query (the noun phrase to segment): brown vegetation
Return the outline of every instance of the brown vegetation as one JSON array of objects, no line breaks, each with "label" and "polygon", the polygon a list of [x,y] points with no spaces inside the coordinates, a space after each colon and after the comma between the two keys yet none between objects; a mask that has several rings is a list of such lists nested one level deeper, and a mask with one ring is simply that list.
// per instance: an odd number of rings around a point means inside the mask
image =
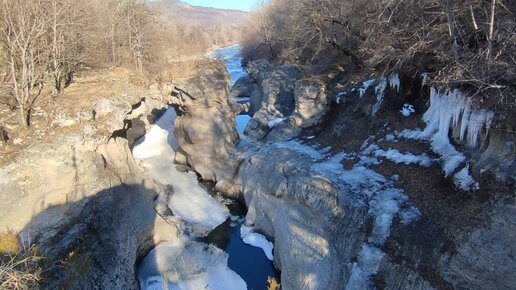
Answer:
[{"label": "brown vegetation", "polygon": [[37,289],[41,273],[41,270],[38,264],[40,259],[34,246],[22,247],[17,236],[12,231],[0,232],[0,289]]},{"label": "brown vegetation", "polygon": [[[85,68],[123,67],[130,68],[140,75],[160,77],[160,73],[183,58],[200,53],[211,47],[235,42],[241,34],[234,24],[227,25],[223,18],[217,26],[209,27],[193,26],[187,23],[170,19],[171,12],[166,9],[160,11],[158,3],[148,3],[142,0],[0,0],[0,104],[18,108],[21,122],[28,127],[30,123],[30,113],[37,99],[43,94],[51,93],[57,96],[72,83],[78,71]],[[229,11],[222,15],[242,14]],[[198,11],[193,7],[187,5],[191,11]],[[173,1],[168,3],[185,4]]]},{"label": "brown vegetation", "polygon": [[313,65],[319,69],[330,70],[337,63],[354,69],[387,73],[394,70],[415,77],[427,72],[432,83],[465,87],[474,92],[479,100],[489,99],[491,105],[495,104],[499,106],[514,105],[514,95],[516,83],[516,2],[504,0],[470,0],[466,1],[446,0],[386,0],[374,1],[352,0],[348,1],[332,0],[272,0],[269,4],[263,5],[252,14],[243,50],[247,59],[267,58],[276,62],[288,62]]}]

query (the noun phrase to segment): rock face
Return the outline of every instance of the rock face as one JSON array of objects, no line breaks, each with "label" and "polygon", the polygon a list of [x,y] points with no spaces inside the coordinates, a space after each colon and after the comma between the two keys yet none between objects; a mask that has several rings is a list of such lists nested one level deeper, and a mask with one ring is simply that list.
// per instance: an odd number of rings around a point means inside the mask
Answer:
[{"label": "rock face", "polygon": [[[332,159],[314,158],[307,149],[295,150],[292,143],[275,141],[294,137],[304,129],[323,122],[330,106],[326,84],[319,79],[301,79],[301,74],[261,61],[250,63],[248,70],[253,86],[250,108],[260,106],[246,130],[247,135],[270,144],[257,143],[236,148],[231,129],[225,142],[219,135],[233,125],[233,120],[209,106],[197,112],[197,96],[180,97],[182,110],[190,121],[207,113],[222,115],[213,122],[225,130],[200,130],[205,138],[219,141],[203,141],[206,145],[224,149],[220,154],[222,162],[197,159],[194,142],[188,141],[188,134],[176,135],[188,152],[188,162],[195,166],[199,163],[207,176],[218,182],[218,189],[233,196],[243,195],[249,208],[245,223],[274,240],[275,262],[282,272],[282,289],[434,289],[513,289],[515,285],[516,258],[515,229],[516,206],[514,194],[466,193],[457,191],[451,180],[445,178],[438,166],[421,169],[415,165],[400,165],[396,162],[364,155],[369,145],[387,145],[403,150],[428,148],[428,144],[396,140],[393,133],[404,119],[398,110],[403,104],[393,104],[389,96],[383,98],[383,89],[389,94],[398,93],[399,83],[392,88],[383,87],[381,103],[376,95],[350,96],[329,116],[321,138],[316,136],[313,142],[321,142],[347,154],[337,162],[325,164],[327,172],[317,171],[314,166]],[[492,156],[497,152],[512,152],[511,142],[494,142],[482,156]],[[211,158],[216,155],[199,147],[198,151]],[[183,132],[192,127],[191,121],[183,124]],[[514,163],[510,160],[503,165],[509,169]],[[221,101],[225,111],[229,111],[229,105]],[[218,167],[226,172],[219,176]],[[369,154],[380,148],[371,147]],[[425,182],[417,180],[425,175]],[[376,105],[376,114],[370,113]],[[337,179],[333,173],[342,174]],[[497,191],[499,187],[488,187]]]},{"label": "rock face", "polygon": [[134,263],[159,240],[175,236],[178,232],[155,214],[154,201],[159,192],[153,181],[147,178],[132,156],[129,144],[145,133],[145,129],[165,103],[160,91],[156,90],[143,95],[119,95],[93,101],[89,104],[81,104],[91,109],[75,114],[68,111],[54,114],[53,124],[55,133],[51,141],[36,143],[15,153],[11,162],[0,167],[0,189],[4,194],[4,200],[0,205],[1,218],[0,225],[17,231],[24,242],[36,245],[50,268],[44,272],[41,284],[41,289],[137,289],[138,285],[134,275]]},{"label": "rock face", "polygon": [[260,60],[249,63],[248,68],[249,76],[256,85],[250,96],[250,114],[254,117],[250,121],[246,129],[245,134],[256,139],[260,139],[266,136],[271,127],[269,122],[290,116],[294,110],[295,106],[294,91],[297,81],[302,75],[301,70],[294,66],[271,66],[266,60]]},{"label": "rock face", "polygon": [[338,190],[331,181],[310,171],[309,166],[311,162],[310,158],[301,156],[287,149],[266,149],[244,160],[240,168],[238,180],[249,208],[245,223],[253,226],[258,230],[274,238],[274,252],[275,262],[282,272],[282,289],[339,289],[343,282],[338,252],[333,242],[335,235],[336,226],[344,216],[338,204]]},{"label": "rock face", "polygon": [[304,79],[297,82],[294,95],[295,99],[295,109],[290,118],[296,126],[303,128],[310,127],[319,124],[324,116],[328,113],[330,104],[329,98],[326,92],[326,85],[323,81],[315,79]]},{"label": "rock face", "polygon": [[[231,87],[231,91],[230,93],[232,98],[250,98],[252,94],[257,88],[255,83],[253,83],[249,76],[246,76],[241,78],[237,80],[233,86]],[[261,99],[257,103],[255,98],[255,102],[250,104],[251,106],[252,104],[252,110],[250,110],[249,114],[252,115],[257,111],[261,103]]]},{"label": "rock face", "polygon": [[[178,85],[171,94],[169,102],[173,105],[177,112],[177,117],[174,123],[174,132],[179,144],[179,152],[186,158],[186,162],[205,180],[218,181],[232,179],[238,161],[234,160],[235,145],[239,138],[236,129],[235,116],[241,109],[238,104],[233,104],[229,101],[228,76],[224,66],[216,61],[206,65],[201,74]],[[182,159],[181,155],[176,159]]]},{"label": "rock face", "polygon": [[245,131],[246,135],[256,140],[274,141],[291,139],[299,134],[302,128],[307,128],[319,124],[328,111],[330,102],[326,90],[326,85],[323,81],[316,78],[302,79],[302,73],[300,69],[294,66],[272,66],[265,60],[259,60],[249,63],[248,67],[249,77],[240,79],[232,92],[236,96],[250,96],[250,107],[249,112],[252,117]]}]

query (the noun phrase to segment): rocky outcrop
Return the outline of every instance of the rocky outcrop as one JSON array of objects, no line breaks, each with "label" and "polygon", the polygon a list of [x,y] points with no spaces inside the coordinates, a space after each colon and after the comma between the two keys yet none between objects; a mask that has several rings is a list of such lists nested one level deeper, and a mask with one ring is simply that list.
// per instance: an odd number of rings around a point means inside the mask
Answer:
[{"label": "rocky outcrop", "polygon": [[304,79],[297,82],[294,95],[295,99],[295,109],[290,118],[298,128],[307,128],[319,124],[323,118],[329,111],[330,103],[329,97],[326,91],[326,85],[322,80],[314,79]]},{"label": "rocky outcrop", "polygon": [[250,121],[245,131],[245,134],[255,139],[261,139],[267,135],[272,126],[270,122],[284,118],[288,118],[294,110],[295,106],[294,91],[297,79],[301,78],[302,73],[300,69],[294,66],[273,66],[264,60],[261,60],[249,63],[248,68],[249,76],[256,86],[250,96],[250,111],[253,117]]},{"label": "rocky outcrop", "polygon": [[342,286],[343,280],[340,258],[334,241],[339,229],[336,225],[341,224],[344,214],[338,204],[339,195],[338,188],[329,180],[310,171],[311,159],[286,149],[268,148],[244,160],[239,170],[238,181],[248,206],[248,213],[246,217],[246,224],[252,226],[259,231],[274,239],[274,255],[276,264],[282,272],[282,289],[338,289]]},{"label": "rocky outcrop", "polygon": [[[507,193],[507,187],[486,177],[480,192],[465,193],[455,187],[452,180],[445,178],[438,165],[422,169],[414,165],[402,165],[365,154],[369,145],[391,146],[404,151],[416,148],[420,157],[432,150],[427,143],[395,139],[395,131],[402,132],[404,123],[411,125],[419,121],[414,117],[404,116],[400,111],[405,101],[399,92],[401,83],[398,78],[381,79],[367,92],[372,83],[364,84],[344,99],[337,101],[328,117],[329,99],[325,82],[317,79],[296,79],[264,61],[249,64],[249,74],[255,85],[250,101],[260,103],[260,108],[254,115],[246,130],[247,135],[273,144],[245,145],[242,152],[232,148],[231,142],[226,143],[224,158],[236,161],[229,164],[233,171],[232,177],[221,182],[216,175],[220,190],[233,196],[243,195],[249,208],[246,220],[247,225],[273,239],[275,262],[282,272],[282,288],[287,289],[363,289],[370,287],[381,289],[512,289],[516,283],[510,273],[515,271],[514,220],[516,209],[514,193]],[[335,162],[326,164],[327,175],[315,170],[313,165],[325,162],[311,156],[306,149],[296,151],[293,143],[274,141],[292,138],[307,128],[324,122],[328,121],[318,129],[323,131],[310,142],[331,146],[344,157]],[[513,153],[510,138],[481,146],[480,160],[490,160],[498,152]],[[294,104],[290,108],[280,101],[281,97]],[[513,167],[513,159],[501,164],[507,168]],[[498,168],[501,163],[486,163]],[[193,102],[184,105],[190,110]],[[370,154],[381,147],[372,147]],[[342,175],[335,179],[334,172]]]},{"label": "rocky outcrop", "polygon": [[249,113],[252,117],[245,131],[246,135],[256,140],[264,140],[269,142],[290,139],[298,135],[302,129],[319,124],[329,110],[330,101],[326,89],[325,82],[316,78],[302,79],[302,73],[300,69],[294,66],[272,66],[265,60],[252,61],[248,66],[249,76],[238,81],[232,91],[235,96],[246,96],[250,98],[249,105]]},{"label": "rocky outcrop", "polygon": [[239,161],[234,159],[235,153],[235,145],[239,138],[236,129],[235,116],[242,109],[241,105],[229,102],[228,76],[224,66],[218,62],[213,62],[207,65],[201,74],[177,85],[170,96],[169,102],[176,109],[177,115],[174,124],[174,132],[179,144],[179,155],[175,160],[185,160],[204,180],[221,181],[233,179],[234,171]]},{"label": "rocky outcrop", "polygon": [[44,271],[41,283],[41,289],[67,288],[72,289],[137,289],[137,282],[134,275],[134,266],[137,259],[143,255],[156,243],[164,239],[174,238],[177,234],[177,229],[167,223],[156,214],[154,200],[160,192],[152,180],[148,178],[132,157],[129,145],[141,136],[166,104],[161,91],[156,89],[133,95],[122,94],[81,104],[85,109],[78,113],[59,107],[47,114],[53,127],[52,137],[45,137],[46,142],[38,142],[14,153],[10,162],[0,167],[0,189],[3,193],[3,200],[0,204],[0,226],[10,228],[18,233],[24,243],[36,245],[42,254]]}]

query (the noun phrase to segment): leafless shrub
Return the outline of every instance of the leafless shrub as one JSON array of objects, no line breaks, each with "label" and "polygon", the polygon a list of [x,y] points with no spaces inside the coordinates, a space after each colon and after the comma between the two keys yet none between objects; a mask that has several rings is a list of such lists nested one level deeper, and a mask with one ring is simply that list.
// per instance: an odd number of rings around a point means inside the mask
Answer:
[{"label": "leafless shrub", "polygon": [[244,54],[249,59],[266,57],[274,61],[285,61],[303,64],[333,64],[333,56],[336,61],[361,69],[383,73],[395,70],[415,77],[422,73],[429,73],[431,82],[439,84],[461,86],[473,91],[478,100],[499,105],[514,104],[514,94],[516,83],[516,14],[516,2],[504,0],[383,0],[375,1],[353,0],[346,1],[334,0],[272,0],[254,12],[249,22],[247,36],[244,43]]}]

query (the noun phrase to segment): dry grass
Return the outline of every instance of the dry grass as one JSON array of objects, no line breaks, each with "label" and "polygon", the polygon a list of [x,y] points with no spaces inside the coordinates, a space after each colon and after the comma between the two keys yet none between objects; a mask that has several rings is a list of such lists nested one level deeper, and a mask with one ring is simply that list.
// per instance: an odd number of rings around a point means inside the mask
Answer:
[{"label": "dry grass", "polygon": [[22,247],[18,237],[15,233],[9,230],[0,234],[0,289],[33,289],[37,288],[40,280],[41,270],[38,264],[41,258],[38,254],[35,246]]},{"label": "dry grass", "polygon": [[277,282],[275,278],[268,276],[267,283],[268,281],[268,290],[280,290],[281,285]]},{"label": "dry grass", "polygon": [[7,231],[0,233],[0,254],[14,254],[18,253],[21,249],[21,248],[20,242],[17,235],[11,230],[7,230]]}]

